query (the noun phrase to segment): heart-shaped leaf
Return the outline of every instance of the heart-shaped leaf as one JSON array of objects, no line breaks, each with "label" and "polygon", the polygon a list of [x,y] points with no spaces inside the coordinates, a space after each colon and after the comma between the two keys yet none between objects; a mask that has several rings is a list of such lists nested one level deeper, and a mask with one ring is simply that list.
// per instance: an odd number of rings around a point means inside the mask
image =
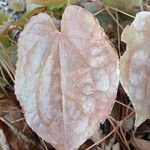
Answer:
[{"label": "heart-shaped leaf", "polygon": [[31,19],[23,31],[20,35],[18,46],[18,58],[15,85],[15,89],[17,97],[24,111],[26,120],[30,127],[41,137],[59,150],[69,150],[76,149],[99,128],[99,123],[104,121],[107,118],[111,111],[115,100],[118,86],[119,78],[118,56],[98,22],[91,13],[80,7],[76,6],[68,6],[63,14],[61,26],[61,32],[58,31],[53,23],[52,19],[47,14],[43,13],[33,17]]},{"label": "heart-shaped leaf", "polygon": [[150,116],[150,84],[149,80],[150,70],[150,49],[149,51],[150,45],[150,39],[149,41],[150,35],[149,33],[150,29],[150,12],[141,12],[137,14],[135,19],[131,25],[126,27],[122,34],[122,40],[126,43],[127,47],[127,49],[123,56],[121,57],[120,66],[121,73],[120,74],[120,79],[123,86],[125,90],[129,96],[134,106],[136,112],[136,116],[135,125],[137,127],[143,122]]}]

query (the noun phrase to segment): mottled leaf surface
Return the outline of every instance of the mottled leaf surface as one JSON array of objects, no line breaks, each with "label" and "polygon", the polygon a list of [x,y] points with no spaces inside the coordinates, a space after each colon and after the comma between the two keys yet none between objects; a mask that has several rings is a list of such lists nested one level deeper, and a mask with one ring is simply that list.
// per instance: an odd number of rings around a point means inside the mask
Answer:
[{"label": "mottled leaf surface", "polygon": [[24,111],[26,120],[30,127],[41,137],[46,141],[52,144],[57,150],[71,150],[76,149],[94,133],[99,128],[99,123],[104,121],[110,113],[114,103],[116,96],[118,85],[119,76],[118,57],[116,52],[110,43],[102,28],[100,27],[98,22],[92,15],[92,14],[80,7],[76,6],[70,6],[66,8],[62,18],[61,31],[60,33],[54,25],[52,19],[47,14],[43,13],[33,17],[31,19],[24,29],[20,36],[18,46],[18,58],[15,85],[15,89],[17,97]]},{"label": "mottled leaf surface", "polygon": [[131,100],[134,106],[136,113],[136,117],[135,124],[136,128],[138,126],[147,119],[150,115],[150,78],[150,47],[150,33],[149,35],[150,27],[150,12],[141,12],[137,14],[135,19],[131,25],[126,27],[122,35],[122,40],[126,43],[127,47],[127,49],[121,59],[120,66],[121,71],[120,75],[120,79],[122,84],[124,88]]}]

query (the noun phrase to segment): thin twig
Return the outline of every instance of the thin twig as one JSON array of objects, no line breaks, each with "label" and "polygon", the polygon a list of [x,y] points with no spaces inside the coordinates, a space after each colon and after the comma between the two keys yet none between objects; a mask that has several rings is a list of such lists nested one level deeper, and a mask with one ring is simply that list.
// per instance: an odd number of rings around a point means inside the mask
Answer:
[{"label": "thin twig", "polygon": [[[111,119],[116,122],[116,125],[118,121],[117,121],[112,117],[110,115],[108,119],[113,127],[114,129],[115,127],[115,126],[111,120]],[[117,129],[116,132],[120,139],[123,143],[125,145],[124,141],[121,135]]]},{"label": "thin twig", "polygon": [[[15,76],[15,69],[14,66],[12,66],[9,62],[8,58],[6,58],[6,60],[3,57],[1,57],[3,59],[3,61],[6,66],[11,72],[13,74],[13,76]],[[7,56],[8,57],[8,56]],[[7,60],[7,61],[6,61]]]},{"label": "thin twig", "polygon": [[[130,109],[128,107],[126,110],[126,113],[127,115]],[[128,103],[130,104],[126,105],[131,108],[130,106],[131,102]],[[133,111],[133,110],[132,109],[132,111]],[[134,111],[135,111],[135,110],[134,109]]]},{"label": "thin twig", "polygon": [[9,83],[5,77],[5,76],[1,67],[0,65],[0,72],[2,76],[2,77],[5,81],[10,87],[11,88],[13,89],[12,85]]},{"label": "thin twig", "polygon": [[128,143],[122,130],[122,128],[120,128],[120,132],[122,136],[123,140],[125,143],[124,143],[127,149],[130,150],[129,144]]},{"label": "thin twig", "polygon": [[92,15],[95,16],[104,11],[105,10],[105,6],[104,8]]},{"label": "thin twig", "polygon": [[129,115],[125,117],[122,121],[123,123],[125,121],[135,113],[135,111],[132,111]]},{"label": "thin twig", "polygon": [[124,29],[122,26],[116,19],[109,10],[107,6],[106,8],[105,8],[108,13],[119,26],[123,31]]},{"label": "thin twig", "polygon": [[116,100],[115,101],[115,102],[129,109],[133,111],[136,111],[134,109],[121,102]]},{"label": "thin twig", "polygon": [[109,134],[102,139],[97,142],[91,146],[84,150],[89,150],[102,142],[115,132],[118,128],[119,126],[116,127],[116,128],[112,130]]},{"label": "thin twig", "polygon": [[118,49],[119,59],[121,57],[120,46],[120,32],[119,25],[118,12],[116,11],[115,10],[116,14],[116,19],[118,23],[117,24],[117,37],[118,41],[117,39],[118,43]]},{"label": "thin twig", "polygon": [[14,78],[6,66],[2,60],[0,60],[1,63],[4,68],[10,77],[13,82],[14,82]]},{"label": "thin twig", "polygon": [[71,5],[71,4],[70,0],[67,0],[67,6]]},{"label": "thin twig", "polygon": [[150,7],[147,3],[146,5],[143,1],[143,5],[145,5],[149,10],[150,8]]},{"label": "thin twig", "polygon": [[6,38],[15,44],[17,44],[17,42],[13,40],[8,36],[5,35]]},{"label": "thin twig", "polygon": [[25,132],[27,125],[26,121],[25,123],[24,121],[24,126],[22,130],[22,132]]},{"label": "thin twig", "polygon": [[18,122],[25,120],[25,118],[21,118],[13,121],[11,121],[12,124]]},{"label": "thin twig", "polygon": [[111,9],[121,13],[125,15],[134,19],[135,19],[135,16],[132,15],[118,9],[117,8],[109,7]]},{"label": "thin twig", "polygon": [[37,148],[37,146],[42,150],[44,150],[42,146],[41,148],[41,144],[40,146],[39,144],[34,142],[33,140],[28,138],[27,136],[23,134],[24,133],[20,131],[14,126],[5,118],[4,117],[0,117],[0,120],[6,124],[13,132],[13,133],[23,140],[24,141],[32,144],[36,146]]},{"label": "thin twig", "polygon": [[46,150],[48,150],[48,149],[47,145],[46,145],[44,140],[42,138],[41,142],[42,140],[42,143]]},{"label": "thin twig", "polygon": [[125,15],[134,19],[136,17],[130,14],[120,10],[116,8],[110,7],[112,6],[106,6],[102,1],[98,1],[103,5],[104,5],[104,6],[116,11],[121,13]]}]

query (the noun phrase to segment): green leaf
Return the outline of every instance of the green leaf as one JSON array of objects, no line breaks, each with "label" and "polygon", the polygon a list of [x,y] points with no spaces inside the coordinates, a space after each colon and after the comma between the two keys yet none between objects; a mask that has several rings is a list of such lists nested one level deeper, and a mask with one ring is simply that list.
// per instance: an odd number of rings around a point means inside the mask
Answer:
[{"label": "green leaf", "polygon": [[5,87],[7,84],[7,83],[0,75],[0,85],[1,87]]},{"label": "green leaf", "polygon": [[8,15],[4,12],[1,10],[0,11],[0,24],[2,24],[8,20],[9,19],[9,15]]},{"label": "green leaf", "polygon": [[33,11],[31,7],[30,10],[25,13],[19,21],[15,22],[16,27],[17,26],[24,27],[24,26],[29,20],[32,16],[36,15],[41,12],[45,12],[46,11],[46,7],[42,6],[38,6],[40,7],[36,7],[35,10],[33,7]]},{"label": "green leaf", "polygon": [[4,48],[7,48],[11,46],[12,42],[9,37],[9,35],[2,34],[4,35],[0,36],[0,42]]},{"label": "green leaf", "polygon": [[[44,5],[50,4],[54,4],[67,3],[67,0],[26,0],[28,4],[29,3],[32,3]],[[73,3],[77,2],[77,0],[70,0],[71,3]]]},{"label": "green leaf", "polygon": [[98,11],[97,6],[94,2],[85,2],[84,4],[84,8],[92,13],[96,13]]},{"label": "green leaf", "polygon": [[117,8],[123,11],[130,12],[132,14],[134,14],[138,12],[139,10],[140,12],[140,7],[142,4],[142,0],[101,0],[103,3],[107,5],[112,7]]},{"label": "green leaf", "polygon": [[34,4],[26,4],[26,13],[28,13],[38,8],[44,7],[42,6],[44,5]]},{"label": "green leaf", "polygon": [[5,87],[7,84],[7,83],[0,75],[0,99],[4,97],[6,93],[5,91]]},{"label": "green leaf", "polygon": [[25,9],[25,0],[9,0],[9,7],[15,11],[20,12],[20,11],[24,11]]},{"label": "green leaf", "polygon": [[113,25],[114,24],[114,20],[107,14],[104,12],[102,13],[101,13],[97,15],[96,16],[97,20],[98,19],[101,26],[102,27],[103,27],[105,31],[107,29],[109,25]]}]

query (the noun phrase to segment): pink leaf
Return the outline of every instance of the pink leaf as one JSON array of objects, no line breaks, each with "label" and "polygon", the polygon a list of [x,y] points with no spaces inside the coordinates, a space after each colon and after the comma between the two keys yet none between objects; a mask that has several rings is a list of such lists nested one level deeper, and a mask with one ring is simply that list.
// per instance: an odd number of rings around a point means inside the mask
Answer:
[{"label": "pink leaf", "polygon": [[150,39],[149,41],[150,36],[149,32],[150,28],[150,12],[141,12],[137,14],[135,19],[131,25],[126,27],[122,35],[122,40],[126,43],[127,47],[127,49],[121,59],[120,66],[121,71],[120,78],[122,84],[125,90],[129,96],[134,106],[136,112],[136,116],[135,125],[137,127],[143,122],[150,116],[150,83],[149,79],[150,65],[150,49],[149,51],[150,43]]},{"label": "pink leaf", "polygon": [[57,30],[53,23],[51,18],[47,14],[43,13],[31,18],[31,19],[21,34],[19,39],[18,48],[18,59],[15,84],[16,95],[20,103],[24,110],[26,120],[30,127],[41,137],[46,141],[52,144],[57,150],[67,150],[76,149],[94,133],[99,128],[99,123],[104,121],[110,113],[114,104],[118,87],[119,77],[118,57],[116,52],[110,43],[103,30],[99,25],[98,21],[87,11],[80,7],[76,6],[68,6],[65,11],[62,18],[62,26],[61,33]]}]

